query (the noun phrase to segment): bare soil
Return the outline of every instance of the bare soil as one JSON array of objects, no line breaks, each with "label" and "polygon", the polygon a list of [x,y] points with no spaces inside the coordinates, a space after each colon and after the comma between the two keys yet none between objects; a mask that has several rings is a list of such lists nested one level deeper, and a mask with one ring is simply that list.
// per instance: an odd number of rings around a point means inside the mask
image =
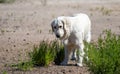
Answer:
[{"label": "bare soil", "polygon": [[82,67],[78,67],[73,64],[75,63],[71,63],[71,65],[67,66],[54,65],[47,67],[35,67],[33,70],[29,71],[21,71],[7,66],[22,61],[29,59],[27,53],[31,51],[33,47],[33,45],[37,45],[43,40],[54,40],[55,38],[54,34],[52,34],[52,32],[50,24],[53,18],[63,15],[67,16],[78,13],[84,13],[88,14],[92,22],[92,41],[96,41],[99,36],[102,32],[102,31],[106,29],[110,29],[115,33],[118,35],[120,35],[120,1],[118,0],[71,0],[46,0],[46,4],[41,3],[41,0],[16,0],[16,2],[8,4],[0,4],[0,74],[1,74],[6,71],[9,74],[90,74],[90,72],[86,66]]}]

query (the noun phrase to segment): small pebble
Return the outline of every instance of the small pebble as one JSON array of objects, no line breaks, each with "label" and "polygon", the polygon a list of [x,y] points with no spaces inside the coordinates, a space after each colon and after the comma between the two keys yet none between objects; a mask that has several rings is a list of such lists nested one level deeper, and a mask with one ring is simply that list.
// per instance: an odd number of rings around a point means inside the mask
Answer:
[{"label": "small pebble", "polygon": [[26,39],[23,39],[23,41],[26,41]]}]

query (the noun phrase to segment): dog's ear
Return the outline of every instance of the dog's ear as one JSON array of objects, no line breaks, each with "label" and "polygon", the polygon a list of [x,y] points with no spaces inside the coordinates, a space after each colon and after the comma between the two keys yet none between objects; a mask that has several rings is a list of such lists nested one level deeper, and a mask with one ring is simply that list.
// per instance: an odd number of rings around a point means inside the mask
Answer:
[{"label": "dog's ear", "polygon": [[61,21],[63,25],[63,28],[66,30],[70,30],[70,23],[69,19],[65,18],[64,17]]},{"label": "dog's ear", "polygon": [[52,30],[54,33],[53,25],[55,24],[55,20],[54,19],[51,23]]},{"label": "dog's ear", "polygon": [[65,34],[64,36],[65,38],[69,36],[70,34],[71,28],[71,24],[68,18],[64,18],[60,21],[63,23],[63,27]]}]

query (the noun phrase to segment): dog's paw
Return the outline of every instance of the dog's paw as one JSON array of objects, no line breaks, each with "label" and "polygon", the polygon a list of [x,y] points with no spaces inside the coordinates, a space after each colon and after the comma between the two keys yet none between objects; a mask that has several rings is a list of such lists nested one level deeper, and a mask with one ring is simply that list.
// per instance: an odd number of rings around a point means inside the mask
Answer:
[{"label": "dog's paw", "polygon": [[63,61],[60,65],[66,66],[67,64],[67,62]]},{"label": "dog's paw", "polygon": [[77,60],[76,57],[72,57],[71,60]]},{"label": "dog's paw", "polygon": [[83,67],[83,65],[84,64],[80,63],[75,64],[80,67]]}]

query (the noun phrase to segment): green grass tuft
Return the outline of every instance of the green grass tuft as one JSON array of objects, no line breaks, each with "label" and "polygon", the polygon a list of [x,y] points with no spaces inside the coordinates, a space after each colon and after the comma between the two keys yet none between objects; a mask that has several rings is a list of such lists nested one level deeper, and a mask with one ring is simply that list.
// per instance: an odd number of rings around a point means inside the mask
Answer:
[{"label": "green grass tuft", "polygon": [[56,54],[55,50],[57,47],[55,42],[51,43],[52,42],[48,43],[46,42],[48,41],[43,41],[43,43],[42,41],[38,47],[35,46],[33,52],[30,53],[30,57],[34,63],[35,65],[40,66],[47,66],[52,63]]},{"label": "green grass tuft", "polygon": [[51,64],[56,63],[54,64],[59,64],[63,61],[64,55],[64,50],[62,44],[59,44],[58,41],[54,40],[56,41],[50,41],[52,42],[46,41],[42,41],[39,46],[34,46],[33,51],[29,53],[30,60],[27,62],[21,62],[17,64],[11,66],[13,67],[17,67],[18,69],[26,71],[26,70],[30,70],[35,66],[49,66]]},{"label": "green grass tuft", "polygon": [[10,65],[13,67],[17,68],[19,70],[27,71],[28,70],[32,70],[33,66],[33,62],[32,61],[28,61],[26,62],[19,62],[21,63]]},{"label": "green grass tuft", "polygon": [[92,43],[89,45],[88,43],[89,52],[88,50],[89,61],[87,62],[88,66],[93,73],[96,74],[120,74],[120,36],[118,36],[114,34],[109,30],[110,31],[106,30],[108,31],[104,31],[103,33],[99,38],[97,42],[98,43]]},{"label": "green grass tuft", "polygon": [[48,43],[48,41],[42,41],[38,47],[35,46],[33,52],[30,53],[30,57],[32,61],[34,64],[34,65],[41,66],[47,66],[53,63],[58,64],[60,64],[64,57],[64,52],[62,44],[59,44],[58,41],[54,40],[56,41],[52,41]]}]

